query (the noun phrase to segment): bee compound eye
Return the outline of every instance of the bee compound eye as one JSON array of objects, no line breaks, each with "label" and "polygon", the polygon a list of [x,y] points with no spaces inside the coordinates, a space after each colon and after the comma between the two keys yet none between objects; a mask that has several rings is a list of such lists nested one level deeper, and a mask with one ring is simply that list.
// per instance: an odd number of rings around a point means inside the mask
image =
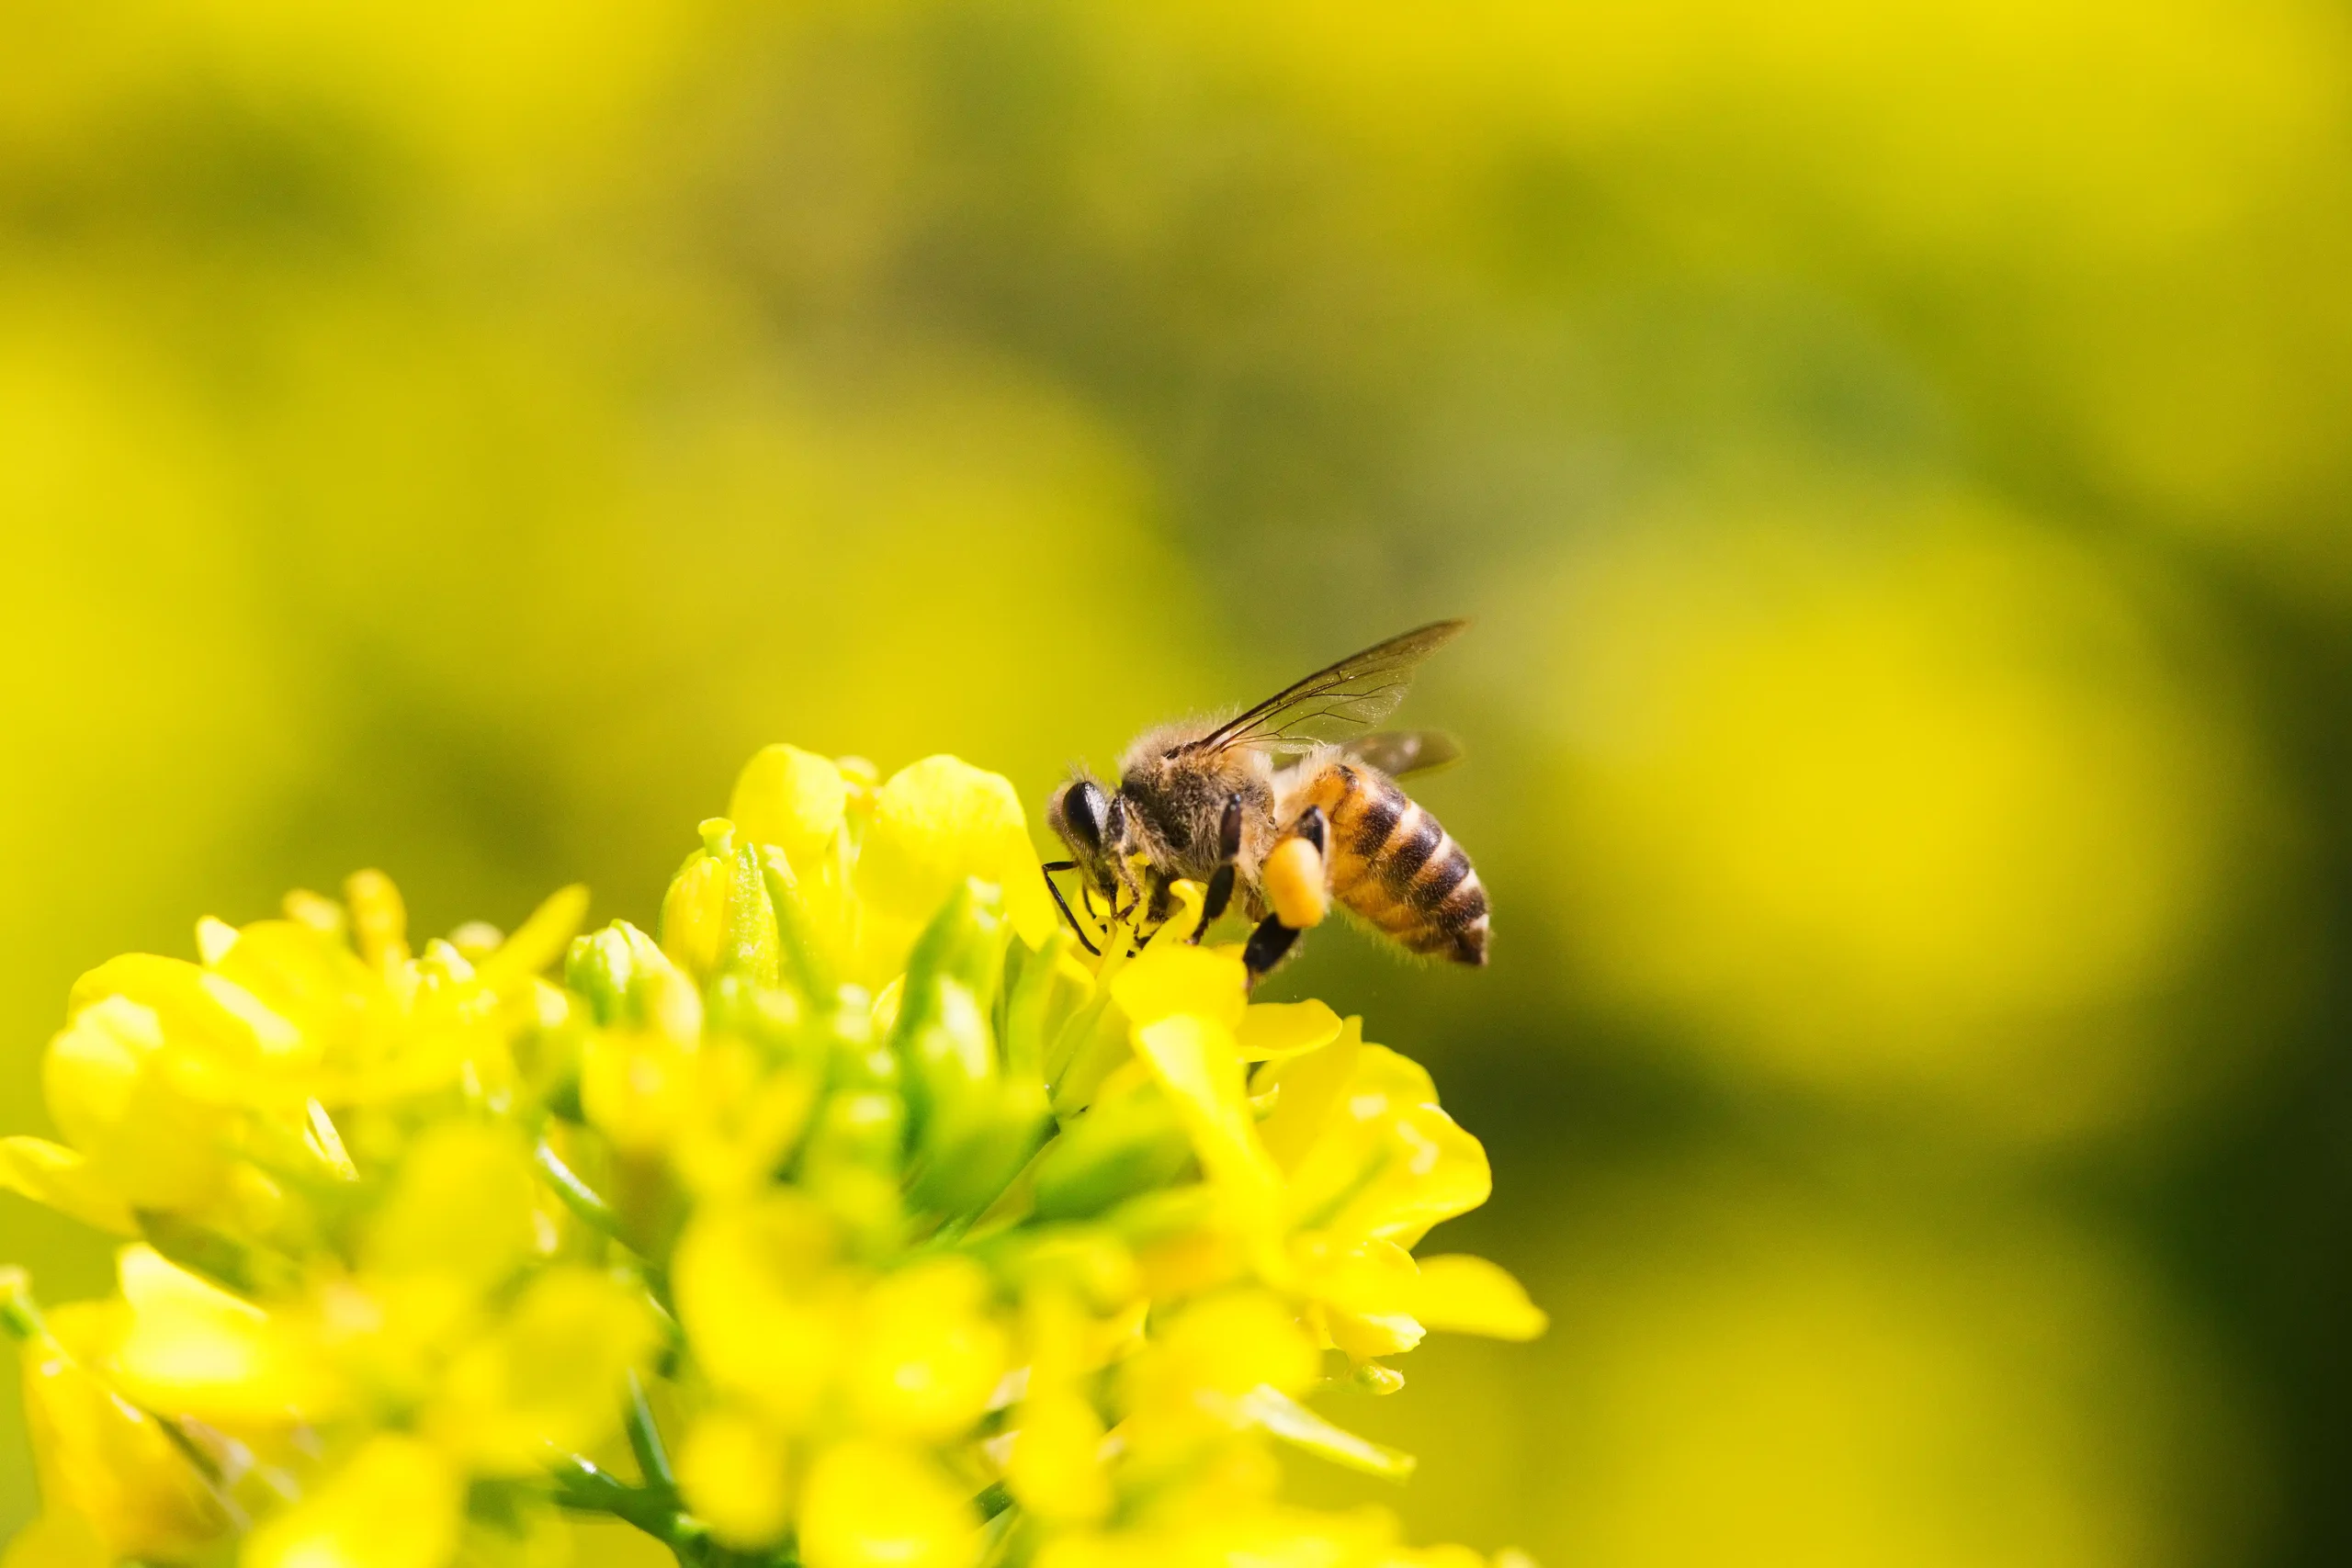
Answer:
[{"label": "bee compound eye", "polygon": [[1061,797],[1061,816],[1070,833],[1087,851],[1098,851],[1102,848],[1105,812],[1104,791],[1091,781],[1079,780],[1067,786]]}]

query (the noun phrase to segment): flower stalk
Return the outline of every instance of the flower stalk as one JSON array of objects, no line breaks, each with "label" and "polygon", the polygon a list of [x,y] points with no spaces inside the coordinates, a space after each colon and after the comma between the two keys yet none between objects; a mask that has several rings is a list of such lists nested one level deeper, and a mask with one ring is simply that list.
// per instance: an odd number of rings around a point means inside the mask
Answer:
[{"label": "flower stalk", "polygon": [[643,1372],[632,1368],[627,1377],[627,1403],[624,1426],[645,1487],[674,1492],[675,1481],[668,1454],[650,1404]]},{"label": "flower stalk", "polygon": [[668,1485],[631,1485],[609,1474],[583,1458],[571,1454],[555,1462],[549,1472],[557,1503],[571,1511],[608,1516],[633,1526],[672,1550],[682,1564],[704,1562],[711,1541],[708,1527],[683,1509],[673,1488]]}]

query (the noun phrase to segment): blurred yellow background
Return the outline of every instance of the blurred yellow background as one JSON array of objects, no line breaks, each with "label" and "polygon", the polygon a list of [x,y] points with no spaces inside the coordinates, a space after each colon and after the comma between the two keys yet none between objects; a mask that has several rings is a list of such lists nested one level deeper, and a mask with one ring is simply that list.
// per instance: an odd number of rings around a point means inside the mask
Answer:
[{"label": "blurred yellow background", "polygon": [[[189,953],[196,917],[256,918],[288,887],[385,866],[429,928],[516,919],[554,885],[585,876],[604,914],[641,919],[744,756],[772,739],[898,763],[942,749],[1009,773],[1029,796],[1152,719],[1239,700],[1421,618],[1478,616],[1403,716],[1459,730],[1472,756],[1421,793],[1478,856],[1498,911],[1490,971],[1415,971],[1337,931],[1282,976],[1419,1057],[1496,1158],[1498,1198],[1455,1229],[1528,1279],[1556,1325],[1535,1348],[1439,1344],[1355,1424],[1424,1456],[1408,1489],[1302,1472],[1310,1495],[1388,1502],[1419,1537],[1526,1547],[1551,1568],[2289,1565],[2352,1562],[2352,15],[2315,0],[1398,5],[424,3],[0,5],[0,1123],[40,1127],[37,1059],[76,973],[125,947]],[[58,1299],[100,1288],[104,1249],[9,1196],[0,1242]],[[34,1507],[21,1423],[0,1421],[0,1529]]]}]

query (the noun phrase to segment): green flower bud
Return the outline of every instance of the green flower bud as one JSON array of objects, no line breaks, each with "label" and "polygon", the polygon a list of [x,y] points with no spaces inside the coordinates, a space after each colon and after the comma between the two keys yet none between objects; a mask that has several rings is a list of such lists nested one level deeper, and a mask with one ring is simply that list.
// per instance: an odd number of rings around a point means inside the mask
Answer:
[{"label": "green flower bud", "polygon": [[880,1038],[872,1003],[863,988],[844,985],[832,994],[832,1005],[811,1021],[811,1032],[821,1042],[830,1062],[825,1082],[834,1090],[877,1089],[896,1095],[903,1076],[899,1059],[888,1038]]},{"label": "green flower bud", "polygon": [[838,983],[832,959],[819,933],[821,925],[808,902],[787,857],[772,848],[760,853],[762,881],[775,919],[782,976],[811,998],[831,995]]},{"label": "green flower bud", "polygon": [[705,981],[723,974],[741,974],[765,987],[777,983],[780,944],[763,859],[754,845],[737,845],[732,823],[722,818],[702,822],[703,849],[688,856],[664,897],[661,920],[662,948],[677,963]]},{"label": "green flower bud", "polygon": [[706,1003],[706,1028],[714,1032],[729,1033],[754,1044],[770,1064],[802,1063],[820,1053],[824,1043],[807,1025],[804,1007],[795,992],[774,987],[763,987],[743,974],[723,975],[711,985]]},{"label": "green flower bud", "polygon": [[1043,947],[1033,950],[1020,941],[1008,944],[1005,963],[1003,1049],[1007,1076],[1045,1079],[1046,1058],[1064,1023],[1095,994],[1093,976],[1073,957],[1076,942],[1069,930],[1057,926]]},{"label": "green flower bud", "polygon": [[1041,1085],[1009,1081],[989,1085],[979,1104],[966,1106],[953,1121],[933,1122],[924,1150],[927,1160],[910,1193],[918,1204],[954,1218],[976,1213],[1000,1195],[1039,1147],[1052,1119]]},{"label": "green flower bud", "polygon": [[675,975],[674,966],[650,936],[625,920],[616,919],[606,929],[573,939],[566,954],[565,985],[588,1000],[594,1021],[603,1027],[645,1022],[650,991]]},{"label": "green flower bud", "polygon": [[1066,1127],[1035,1172],[1037,1213],[1047,1219],[1090,1218],[1135,1195],[1176,1184],[1195,1168],[1192,1145],[1173,1105],[1155,1086],[1147,1086],[1094,1106]]},{"label": "green flower bud", "polygon": [[819,1199],[854,1237],[860,1253],[886,1252],[902,1227],[899,1176],[906,1143],[905,1105],[893,1092],[855,1090],[830,1094],[819,1110],[796,1166],[793,1178]]},{"label": "green flower bud", "polygon": [[916,942],[904,980],[890,1043],[903,1068],[912,1131],[918,1145],[934,1151],[945,1141],[954,1142],[993,1113],[999,1066],[989,1016],[1005,940],[993,889],[967,879],[942,906]]},{"label": "green flower bud", "polygon": [[837,1093],[829,1096],[818,1113],[800,1162],[813,1179],[833,1166],[895,1171],[900,1161],[906,1136],[906,1109],[897,1097],[886,1092],[866,1090]]},{"label": "green flower bud", "polygon": [[1053,1105],[1057,1113],[1069,1116],[1083,1109],[1113,1072],[1134,1058],[1128,1016],[1107,996],[1098,996],[1067,1019],[1047,1055]]}]

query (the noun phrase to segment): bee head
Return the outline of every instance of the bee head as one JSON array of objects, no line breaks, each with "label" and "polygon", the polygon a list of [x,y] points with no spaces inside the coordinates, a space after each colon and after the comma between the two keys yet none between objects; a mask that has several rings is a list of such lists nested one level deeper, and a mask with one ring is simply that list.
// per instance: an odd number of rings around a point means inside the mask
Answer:
[{"label": "bee head", "polygon": [[1047,802],[1047,821],[1069,851],[1072,859],[1096,892],[1109,897],[1117,889],[1113,867],[1125,838],[1124,805],[1097,780],[1081,773],[1057,790]]}]

